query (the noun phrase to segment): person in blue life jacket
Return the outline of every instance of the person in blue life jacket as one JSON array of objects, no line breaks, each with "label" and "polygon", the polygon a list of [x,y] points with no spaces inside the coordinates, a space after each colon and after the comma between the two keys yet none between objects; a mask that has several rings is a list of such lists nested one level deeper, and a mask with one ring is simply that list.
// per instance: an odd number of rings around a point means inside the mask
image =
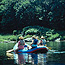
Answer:
[{"label": "person in blue life jacket", "polygon": [[38,40],[37,44],[39,44],[40,43],[39,36],[36,36],[37,41]]},{"label": "person in blue life jacket", "polygon": [[41,35],[41,39],[39,44],[37,45],[44,45],[45,47],[46,42],[45,38],[42,36]]},{"label": "person in blue life jacket", "polygon": [[38,40],[37,40],[35,36],[36,35],[32,36],[32,40],[31,47],[33,48],[37,47]]}]

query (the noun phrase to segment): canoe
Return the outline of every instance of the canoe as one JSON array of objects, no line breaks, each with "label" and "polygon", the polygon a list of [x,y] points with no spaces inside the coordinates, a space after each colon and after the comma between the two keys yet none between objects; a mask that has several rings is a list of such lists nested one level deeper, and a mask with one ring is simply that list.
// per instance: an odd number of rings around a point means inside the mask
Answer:
[{"label": "canoe", "polygon": [[45,46],[38,46],[35,48],[27,50],[29,49],[25,49],[25,46],[23,50],[22,49],[17,51],[19,52],[17,53],[47,53],[48,52],[48,48]]}]

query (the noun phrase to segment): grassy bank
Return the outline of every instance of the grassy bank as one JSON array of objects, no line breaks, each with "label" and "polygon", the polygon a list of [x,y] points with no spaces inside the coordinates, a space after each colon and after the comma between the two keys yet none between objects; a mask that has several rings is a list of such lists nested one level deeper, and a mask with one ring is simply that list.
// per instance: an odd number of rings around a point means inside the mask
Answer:
[{"label": "grassy bank", "polygon": [[12,35],[0,35],[0,42],[7,41],[17,41],[20,35],[21,37],[21,35],[24,36],[24,39],[32,37],[32,35],[35,35],[41,37],[43,35],[47,41],[54,41],[59,38],[61,39],[59,40],[65,40],[65,31],[60,31],[52,29],[46,28],[39,26],[29,26],[25,27],[21,30],[13,30],[13,31]]},{"label": "grassy bank", "polygon": [[[21,37],[21,34],[20,34],[18,35],[0,35],[0,42],[12,41],[17,41],[20,35]],[[33,36],[31,35],[28,35],[24,36],[24,40],[25,39]]]},{"label": "grassy bank", "polygon": [[12,35],[0,35],[0,40],[1,42],[8,41],[16,41],[17,37],[18,36]]},{"label": "grassy bank", "polygon": [[[18,41],[19,36],[21,36],[21,34],[17,35],[0,35],[0,43],[2,42],[6,42],[5,43],[7,42],[9,43],[13,42],[13,43]],[[60,38],[60,40],[64,40],[65,38],[65,36],[61,36],[61,35],[57,33],[55,34],[48,34],[45,36],[43,35],[47,41],[53,41],[57,39],[58,38]],[[32,37],[32,35],[26,35],[25,37],[24,35],[24,39]],[[40,40],[40,35],[39,38]]]}]

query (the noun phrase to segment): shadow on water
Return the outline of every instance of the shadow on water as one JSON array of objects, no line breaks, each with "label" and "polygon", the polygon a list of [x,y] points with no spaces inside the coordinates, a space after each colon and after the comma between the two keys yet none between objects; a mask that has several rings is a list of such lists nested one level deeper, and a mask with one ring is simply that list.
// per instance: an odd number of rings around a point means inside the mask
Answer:
[{"label": "shadow on water", "polygon": [[[45,54],[41,54],[27,53],[23,53],[17,54],[13,53],[12,56],[13,54],[14,64],[17,65],[65,65],[65,59],[64,61],[65,58],[62,57],[65,57],[65,54],[60,55],[62,54],[47,54],[49,53]],[[63,58],[63,59],[62,60],[62,58]]]},{"label": "shadow on water", "polygon": [[46,54],[33,54],[23,53],[19,54],[11,53],[6,53],[6,51],[12,49],[15,44],[10,43],[12,44],[8,43],[10,44],[7,43],[3,43],[3,45],[1,42],[0,47],[0,65],[65,65],[65,42],[48,42],[47,45],[49,47],[51,47],[51,51],[50,51]]},{"label": "shadow on water", "polygon": [[0,65],[10,65],[14,64],[14,59],[8,59],[8,57],[6,55],[6,51],[12,48],[13,48],[14,44],[9,43],[11,44],[8,43],[0,43]]},{"label": "shadow on water", "polygon": [[20,64],[25,65],[45,65],[46,63],[46,56],[48,55],[44,54],[39,54],[29,53],[25,53],[15,54],[14,52],[14,60],[15,58],[14,64],[17,64],[22,65]]}]

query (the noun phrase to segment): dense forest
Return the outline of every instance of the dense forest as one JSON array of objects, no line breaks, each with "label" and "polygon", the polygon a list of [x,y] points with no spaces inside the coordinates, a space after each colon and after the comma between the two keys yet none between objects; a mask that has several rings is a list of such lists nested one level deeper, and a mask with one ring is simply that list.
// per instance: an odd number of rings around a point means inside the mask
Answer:
[{"label": "dense forest", "polygon": [[65,1],[63,0],[0,0],[0,33],[12,33],[13,30],[20,30],[27,26],[32,26],[36,25],[41,26],[48,28],[63,31],[61,30],[65,30],[65,21],[64,23],[65,19]]}]

